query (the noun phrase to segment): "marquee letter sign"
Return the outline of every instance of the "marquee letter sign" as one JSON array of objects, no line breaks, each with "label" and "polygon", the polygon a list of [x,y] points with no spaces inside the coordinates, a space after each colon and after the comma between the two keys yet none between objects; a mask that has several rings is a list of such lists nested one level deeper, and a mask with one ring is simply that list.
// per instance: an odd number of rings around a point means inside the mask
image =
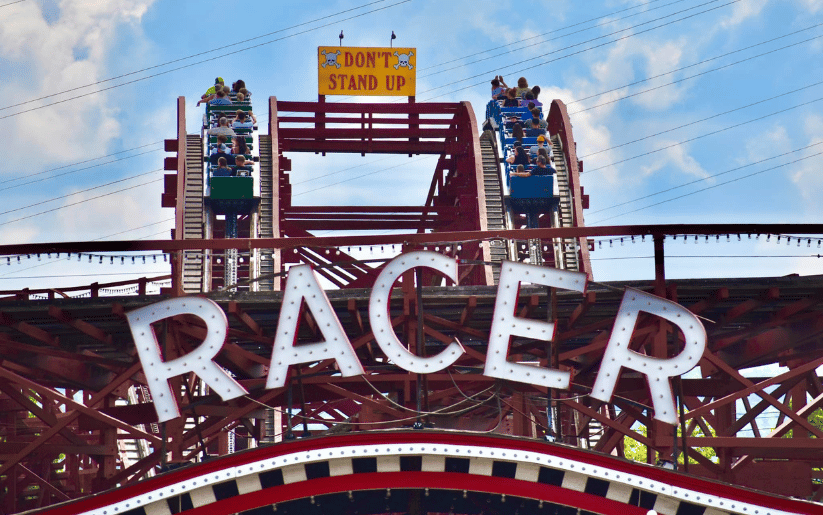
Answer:
[{"label": "marquee letter sign", "polygon": [[[706,332],[700,320],[683,306],[641,291],[630,289],[624,294],[591,395],[604,402],[610,401],[622,367],[642,373],[647,377],[653,401],[655,419],[671,424],[677,424],[677,413],[669,379],[684,374],[698,364],[706,346]],[[228,329],[226,315],[216,303],[207,299],[190,297],[165,300],[126,314],[160,422],[180,417],[175,395],[168,384],[169,378],[192,371],[226,401],[247,394],[243,387],[213,361],[224,343]],[[266,388],[285,386],[290,365],[333,359],[342,376],[363,375],[364,371],[314,271],[306,264],[289,269],[275,337]],[[512,335],[549,341],[554,337],[555,323],[517,317],[515,313],[520,283],[530,283],[581,292],[586,292],[586,274],[521,263],[503,262],[487,350],[484,372],[486,376],[553,388],[569,389],[570,372],[511,362],[507,359]],[[375,340],[390,360],[400,368],[420,374],[440,371],[454,364],[465,351],[458,342],[452,342],[436,356],[418,357],[398,338],[391,323],[389,306],[392,287],[402,274],[416,267],[432,268],[457,283],[457,261],[435,252],[419,251],[401,255],[389,262],[379,275],[370,296],[369,317]],[[655,358],[630,350],[629,345],[640,310],[655,315],[679,326],[685,338],[685,349],[672,358]],[[206,323],[206,339],[193,352],[165,362],[151,323],[182,314],[196,315]],[[304,302],[316,321],[324,341],[296,345],[301,307]]]},{"label": "marquee letter sign", "polygon": [[[654,418],[673,425],[677,424],[677,413],[671,388],[669,378],[684,374],[697,365],[706,347],[706,336],[705,329],[699,319],[684,307],[670,301],[638,290],[628,289],[623,297],[607,347],[591,394],[593,398],[606,402],[610,401],[622,366],[638,372],[647,376],[654,407]],[[629,344],[640,310],[663,318],[675,324],[683,331],[685,342],[685,349],[675,357],[663,359],[644,355],[629,349]]]},{"label": "marquee letter sign", "polygon": [[585,273],[565,271],[540,266],[510,262],[504,262],[501,270],[492,326],[491,325],[484,375],[504,379],[554,388],[569,389],[570,372],[544,369],[533,366],[514,363],[507,361],[510,341],[513,335],[549,341],[553,339],[555,327],[553,323],[515,317],[520,282],[525,282],[577,291],[585,293],[587,277]]},{"label": "marquee letter sign", "polygon": [[[219,305],[208,299],[191,297],[168,299],[130,312],[126,314],[152,398],[160,423],[180,416],[175,395],[167,383],[170,378],[189,372],[193,372],[224,400],[229,400],[249,393],[225,371],[212,361],[222,348],[227,334],[228,322],[225,314]],[[200,318],[206,323],[206,338],[193,352],[165,362],[152,324],[166,318],[189,313]]]}]

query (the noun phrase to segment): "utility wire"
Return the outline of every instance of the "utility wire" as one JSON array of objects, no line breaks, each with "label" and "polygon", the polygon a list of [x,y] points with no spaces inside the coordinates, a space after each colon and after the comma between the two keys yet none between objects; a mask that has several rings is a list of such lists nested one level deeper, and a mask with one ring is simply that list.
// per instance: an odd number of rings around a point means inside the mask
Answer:
[{"label": "utility wire", "polygon": [[605,152],[619,148],[684,128],[728,114],[761,104],[769,101],[801,91],[823,84],[823,80],[778,95],[739,107],[681,125],[616,145],[590,153],[585,155],[579,156],[579,159],[583,159]]},{"label": "utility wire", "polygon": [[[154,183],[155,183],[163,179],[153,179],[153,180],[133,186],[101,195],[62,206],[12,220],[7,221],[0,223],[0,226],[9,225],[20,221],[63,209],[115,194],[134,189]],[[153,171],[162,171],[162,169]]]},{"label": "utility wire", "polygon": [[320,29],[331,26],[335,24],[364,16],[379,11],[383,10],[412,1],[413,0],[402,0],[394,4],[362,13],[346,18],[308,29],[268,41],[237,50],[218,56],[198,61],[174,68],[143,77],[135,79],[87,93],[82,94],[56,101],[36,107],[30,108],[0,117],[0,120],[5,119],[41,109],[92,95],[142,81],[201,64],[213,62],[216,59],[231,56],[249,50],[270,44]]},{"label": "utility wire", "polygon": [[[167,219],[145,225],[139,227],[131,228],[126,230],[111,234],[101,237],[93,239],[92,241],[98,241],[115,236],[117,236],[129,232],[145,228],[176,220],[173,218],[169,218]],[[161,234],[160,232],[155,234]],[[164,234],[166,231],[163,231]]]},{"label": "utility wire", "polygon": [[[737,53],[785,38],[821,26],[822,24],[817,24],[787,34],[736,50],[700,61],[686,66],[649,77],[605,91],[594,94],[578,99],[566,102],[567,106],[610,93],[632,86],[658,78],[690,68]],[[805,42],[810,40],[806,40],[799,43]]]},{"label": "utility wire", "polygon": [[155,173],[163,170],[153,170],[139,174],[114,181],[100,185],[88,188],[84,190],[73,192],[69,194],[56,197],[25,206],[20,207],[0,212],[0,215],[3,215],[22,210],[59,200],[78,194],[83,193],[115,184],[127,181],[136,178]]},{"label": "utility wire", "polygon": [[570,115],[588,111],[594,109],[608,105],[654,91],[720,70],[773,53],[805,43],[823,38],[823,34],[811,38],[775,49],[731,63],[683,78],[661,85],[630,94],[608,101],[582,109],[568,113]]},{"label": "utility wire", "polygon": [[[711,8],[634,33],[558,57],[543,61],[528,67],[513,71],[513,73],[520,73],[556,62],[560,60],[605,46],[688,19],[709,12],[737,3],[742,0],[733,0],[725,4]],[[717,2],[719,0],[712,0],[703,4],[659,18],[645,22],[617,31],[556,50],[558,52],[572,48],[639,27],[683,12]],[[462,83],[480,77],[487,77],[496,70],[490,70],[420,92],[419,95]],[[487,83],[483,81],[451,90],[447,93],[428,98],[426,101],[459,91]],[[503,67],[503,69],[510,68],[540,58],[539,56],[522,60]]]},{"label": "utility wire", "polygon": [[[1,191],[12,189],[36,183],[41,182],[76,173],[109,164],[156,152],[157,152],[161,149],[155,149],[120,158],[78,169],[31,181],[2,188],[0,190]],[[46,172],[42,172],[32,175],[40,175]]]},{"label": "utility wire", "polygon": [[[551,38],[538,41],[521,47],[515,48],[490,56],[479,59],[448,69],[421,75],[419,78],[423,78],[443,73],[452,72],[458,67],[462,67],[467,66],[498,57],[528,48],[544,44],[576,34],[614,23],[658,9],[660,9],[686,0],[677,0],[673,2],[619,18],[607,20],[593,26]],[[522,40],[518,42],[523,42],[557,32],[565,29],[560,29]],[[503,46],[512,46],[516,42]],[[596,21],[596,19],[588,21]]]},{"label": "utility wire", "polygon": [[587,215],[591,215],[612,209],[665,193],[714,178],[758,164],[794,153],[812,148],[819,145],[823,145],[823,141],[812,144],[781,154],[763,159],[734,168],[706,177],[701,178],[653,193],[627,201],[594,211],[589,211]]},{"label": "utility wire", "polygon": [[11,182],[24,179],[62,169],[78,165],[87,163],[108,157],[110,157],[135,150],[162,143],[164,142],[161,140],[136,147],[105,155],[57,167],[33,174],[29,174],[19,177],[0,181],[0,184]]},{"label": "utility wire", "polygon": [[27,0],[18,0],[16,1],[15,1],[0,5],[0,8],[23,2]]},{"label": "utility wire", "polygon": [[329,15],[264,34],[240,41],[190,55],[116,76],[104,79],[91,83],[25,101],[0,108],[1,111],[50,98],[81,89],[101,84],[172,64],[215,52],[224,50],[231,47],[246,43],[282,32],[327,19],[349,12],[354,11],[375,4],[384,2],[388,0],[378,0],[348,9]]},{"label": "utility wire", "polygon": [[502,45],[478,52],[457,58],[424,68],[420,68],[421,72],[433,68],[456,62],[465,59],[511,46],[512,45],[538,38],[564,30],[570,29],[580,25],[605,18],[627,11],[655,3],[662,0],[652,0],[644,4],[638,5],[596,17],[548,32]]},{"label": "utility wire", "polygon": [[292,198],[310,193],[348,182],[364,177],[380,173],[425,160],[432,158],[436,156],[426,156],[404,163],[391,167],[381,169],[337,182],[302,192],[298,193],[292,195]]},{"label": "utility wire", "polygon": [[770,113],[766,115],[743,122],[707,133],[685,140],[650,151],[628,158],[613,162],[599,167],[584,171],[583,173],[589,173],[611,166],[636,159],[687,143],[713,135],[761,120],[796,109],[823,100],[823,96],[822,97],[806,102],[784,109]]},{"label": "utility wire", "polygon": [[823,151],[818,153],[766,169],[743,176],[721,183],[703,188],[698,190],[675,197],[626,212],[593,222],[598,224],[622,216],[644,210],[687,197],[722,186],[761,174],[767,172],[771,171],[815,157],[823,155]]},{"label": "utility wire", "polygon": [[[818,259],[823,258],[823,255],[819,254],[814,254],[808,255],[804,254],[800,255],[719,255],[670,255],[666,254],[666,259],[672,259],[676,258],[680,259],[697,258],[703,259],[710,258],[724,258],[728,259],[747,258],[814,258]],[[656,256],[651,255],[649,256],[631,256],[621,257],[599,258],[591,258],[592,261],[609,261],[622,260],[645,259],[652,259]]]}]

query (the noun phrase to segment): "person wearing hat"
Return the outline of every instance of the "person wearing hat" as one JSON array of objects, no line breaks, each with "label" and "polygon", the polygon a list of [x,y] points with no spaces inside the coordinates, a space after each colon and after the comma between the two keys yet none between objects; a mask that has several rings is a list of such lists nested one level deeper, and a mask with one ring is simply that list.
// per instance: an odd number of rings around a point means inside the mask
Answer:
[{"label": "person wearing hat", "polygon": [[550,149],[546,145],[546,138],[543,134],[537,136],[537,144],[530,147],[529,154],[534,158],[539,154],[539,150],[542,148],[546,149],[548,155],[550,156]]},{"label": "person wearing hat", "polygon": [[205,98],[213,95],[217,92],[215,86],[219,85],[223,86],[224,82],[222,77],[217,77],[215,80],[215,85],[209,88],[206,93],[201,96],[201,99],[205,99]]}]

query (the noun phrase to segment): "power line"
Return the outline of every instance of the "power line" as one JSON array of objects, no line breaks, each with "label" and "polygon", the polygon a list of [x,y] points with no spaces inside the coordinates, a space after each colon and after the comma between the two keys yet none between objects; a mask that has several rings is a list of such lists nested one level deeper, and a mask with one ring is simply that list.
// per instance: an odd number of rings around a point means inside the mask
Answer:
[{"label": "power line", "polygon": [[[0,191],[11,189],[49,180],[87,170],[129,159],[156,152],[157,152],[161,149],[152,150],[113,160],[78,169],[31,181],[3,188],[0,188]],[[33,175],[39,175],[47,172],[42,172]],[[19,179],[13,179],[18,181]]]},{"label": "power line", "polygon": [[700,123],[731,113],[751,107],[788,95],[823,84],[823,80],[815,83],[765,99],[726,111],[662,131],[652,134],[614,146],[587,154],[579,157],[581,160],[595,155],[655,137],[664,134]]},{"label": "power line", "polygon": [[[685,20],[712,11],[737,3],[742,0],[733,0],[725,4],[717,6],[650,28],[574,52],[514,71],[513,73],[520,73],[576,55],[602,47]],[[685,11],[701,7],[720,0],[712,0],[703,4],[659,18],[645,22],[617,31],[556,50],[556,52],[572,48],[623,32],[679,14]],[[487,77],[496,70],[491,70],[421,92],[420,94],[426,93],[440,89],[482,76]],[[481,85],[486,83],[485,79],[483,82],[476,83],[452,90],[447,93],[428,98],[427,101],[455,92]],[[505,69],[537,59],[540,57],[532,57],[503,67]]]},{"label": "power line", "polygon": [[570,115],[587,111],[608,105],[657,90],[717,71],[761,57],[773,53],[805,43],[819,39],[823,36],[821,35],[814,37],[763,53],[715,68],[693,75],[686,77],[661,85],[634,93],[615,99],[572,112],[568,113]]},{"label": "power line", "polygon": [[810,101],[806,102],[784,109],[753,119],[730,126],[669,145],[628,158],[595,168],[580,173],[589,173],[611,166],[636,159],[687,143],[736,128],[751,123],[780,114],[823,100],[823,97]]},{"label": "power line", "polygon": [[314,192],[361,178],[394,169],[414,163],[429,159],[435,156],[425,156],[405,163],[364,174],[341,181],[316,188],[298,193],[292,195],[292,198]]},{"label": "power line", "polygon": [[110,154],[89,159],[53,168],[33,174],[28,174],[25,176],[0,181],[0,184],[4,184],[8,182],[11,182],[28,178],[58,170],[78,165],[87,163],[108,157],[110,157],[135,150],[162,143],[164,142],[161,140],[136,147],[119,151]]},{"label": "power line", "polygon": [[[160,271],[123,272],[104,273],[84,274],[62,274],[58,277],[69,277],[110,276],[133,275],[160,274],[164,274],[168,273],[168,270],[162,270]],[[46,276],[29,276],[7,277],[0,277],[0,280],[38,279],[54,279],[55,275],[50,275]]]},{"label": "power line", "polygon": [[[129,229],[97,238],[91,241],[98,241],[115,236],[117,236],[129,232],[164,223],[176,220],[173,218],[169,218],[167,219],[145,225]],[[155,234],[161,234],[160,232]],[[165,233],[166,231],[161,232]]]},{"label": "power line", "polygon": [[785,153],[770,157],[731,169],[706,177],[701,178],[653,193],[604,208],[597,210],[588,212],[589,215],[598,213],[655,196],[688,186],[697,183],[711,179],[758,164],[781,157],[817,146],[823,144],[823,141],[812,144]]},{"label": "power line", "polygon": [[[798,255],[713,255],[670,255],[666,254],[666,259],[680,259],[699,258],[703,259],[710,258],[724,259],[751,258],[814,258],[818,259],[823,258],[822,254]],[[601,258],[591,258],[591,261],[610,261],[623,260],[646,259],[655,259],[654,255],[648,256],[632,256]]]},{"label": "power line", "polygon": [[[600,96],[661,77],[674,73],[734,54],[788,37],[821,26],[822,24],[817,24],[809,27],[752,45],[707,59],[702,61],[646,78],[605,91],[594,94],[578,99],[566,103],[567,106]],[[805,42],[810,40],[806,40],[799,43]],[[692,77],[701,75],[699,74]]]},{"label": "power line", "polygon": [[374,4],[384,2],[388,0],[377,0],[365,4],[329,15],[264,34],[251,38],[208,50],[141,69],[80,86],[11,105],[0,107],[0,111],[24,105],[81,89],[101,84],[140,73],[203,55],[218,51],[252,41],[265,37],[336,16],[363,8]]},{"label": "power line", "polygon": [[[447,61],[425,68],[421,68],[420,71],[424,71],[436,67],[441,66],[489,52],[527,41],[581,25],[587,23],[601,19],[644,6],[643,4],[631,7],[610,13],[594,18],[580,22],[558,29],[534,36],[496,47],[471,54]],[[651,0],[644,5],[649,5],[662,0]]]},{"label": "power line", "polygon": [[73,195],[83,193],[115,184],[154,173],[161,170],[152,170],[152,171],[139,174],[89,188],[79,191],[45,200],[32,204],[0,212],[0,215],[3,215],[33,207],[69,197]]},{"label": "power line", "polygon": [[[557,36],[553,38],[541,40],[521,47],[516,48],[477,60],[462,64],[459,67],[467,66],[498,57],[528,48],[547,43],[576,34],[621,21],[626,19],[679,3],[686,0],[676,0],[676,1],[649,9],[645,11],[606,21],[589,27],[565,34]],[[547,35],[564,29],[558,29],[553,31],[521,40],[517,42],[508,44],[497,48],[501,48]],[[454,71],[455,68],[448,69],[421,75],[420,78],[428,77],[442,73]],[[597,18],[589,21],[595,21],[601,18]],[[602,18],[605,18],[611,15],[607,15]],[[582,22],[577,25],[588,22]]]},{"label": "power line", "polygon": [[[156,179],[150,181],[105,194],[62,206],[19,218],[0,223],[0,226],[9,225],[20,221],[63,209],[84,203],[111,195],[134,189],[154,183],[155,183],[163,179]],[[154,171],[162,171],[162,169]]]},{"label": "power line", "polygon": [[0,8],[23,2],[27,0],[18,0],[16,1],[11,2],[4,4],[2,4],[1,3]]},{"label": "power line", "polygon": [[710,186],[688,193],[669,199],[652,204],[597,221],[598,224],[615,218],[629,214],[661,205],[672,201],[677,200],[703,192],[712,189],[745,179],[770,171],[777,169],[822,155],[823,155],[823,151],[818,153],[789,162],[733,179],[725,182]]},{"label": "power line", "polygon": [[234,51],[218,56],[198,61],[143,77],[135,79],[91,92],[78,95],[68,98],[20,111],[0,117],[0,120],[5,119],[41,109],[92,95],[149,79],[183,69],[210,62],[217,58],[228,57],[239,53],[310,32],[333,25],[333,24],[357,18],[406,3],[412,0],[402,0],[394,4],[362,13],[340,20],[285,36]]}]

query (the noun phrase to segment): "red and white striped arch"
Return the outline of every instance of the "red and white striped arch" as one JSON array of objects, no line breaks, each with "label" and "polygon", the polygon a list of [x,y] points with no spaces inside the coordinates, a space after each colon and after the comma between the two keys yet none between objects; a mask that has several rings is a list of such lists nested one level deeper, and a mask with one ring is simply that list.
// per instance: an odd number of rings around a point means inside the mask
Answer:
[{"label": "red and white striped arch", "polygon": [[[385,489],[415,489],[430,488],[503,494],[565,505],[607,515],[644,515],[649,510],[629,503],[636,490],[655,497],[653,509],[662,515],[676,515],[684,503],[705,511],[704,515],[740,514],[745,515],[822,514],[823,505],[760,493],[655,467],[561,445],[526,439],[452,432],[373,432],[296,440],[254,449],[180,469],[136,484],[49,508],[47,513],[58,515],[127,515],[133,510],[142,510],[148,515],[170,515],[169,500],[188,495],[194,508],[183,512],[189,515],[223,515],[308,497],[340,492]],[[416,469],[411,470],[403,464],[415,457]],[[226,490],[237,493],[226,498]]]}]

